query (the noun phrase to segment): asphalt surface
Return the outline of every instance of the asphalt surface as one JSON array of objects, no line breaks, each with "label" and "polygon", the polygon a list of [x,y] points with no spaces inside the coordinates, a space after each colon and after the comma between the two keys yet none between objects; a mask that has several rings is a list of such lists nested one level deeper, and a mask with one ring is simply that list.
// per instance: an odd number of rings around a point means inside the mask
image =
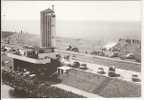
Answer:
[{"label": "asphalt surface", "polygon": [[[98,69],[99,68],[103,68],[105,72],[105,74],[100,74],[101,75],[108,77],[110,76],[108,76],[108,72],[109,68],[110,67],[106,66],[93,63],[84,62],[76,60],[71,60],[70,62],[65,60],[63,62],[67,64],[70,63],[71,64],[73,62],[77,62],[77,61],[81,64],[86,64],[88,69],[84,71],[96,74],[98,74],[100,73],[97,73]],[[135,84],[139,84],[142,82],[136,82],[132,81],[132,75],[134,74],[138,75],[138,78],[141,79],[141,73],[139,72],[126,70],[117,68],[116,69],[115,73],[118,74],[120,74],[120,77],[110,77],[111,78],[115,78],[126,81],[131,82]],[[80,70],[82,69],[78,69],[76,70]]]},{"label": "asphalt surface", "polygon": [[141,63],[130,61],[123,60],[112,58],[105,57],[92,55],[79,53],[72,52],[68,51],[61,50],[57,50],[55,51],[62,55],[70,55],[71,58],[77,60],[84,61],[82,62],[96,63],[100,65],[104,65],[108,67],[110,67],[114,65],[115,66],[120,69],[128,70],[132,71],[141,72]]}]

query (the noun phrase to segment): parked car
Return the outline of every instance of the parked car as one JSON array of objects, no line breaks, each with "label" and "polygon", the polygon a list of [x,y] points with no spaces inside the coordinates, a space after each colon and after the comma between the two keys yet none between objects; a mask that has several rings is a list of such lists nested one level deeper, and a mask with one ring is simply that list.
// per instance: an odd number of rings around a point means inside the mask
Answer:
[{"label": "parked car", "polygon": [[114,65],[113,67],[109,67],[109,71],[114,71],[114,73],[116,69]]},{"label": "parked car", "polygon": [[137,74],[133,74],[132,77],[132,81],[137,82],[141,81],[140,80]]},{"label": "parked car", "polygon": [[127,59],[135,59],[135,57],[133,53],[128,53],[128,54],[121,56],[120,55],[120,59],[124,60]]},{"label": "parked car", "polygon": [[105,74],[105,72],[103,68],[101,67],[99,67],[97,71],[97,73],[101,74]]},{"label": "parked car", "polygon": [[126,55],[126,59],[134,59],[135,58],[133,53],[129,53]]},{"label": "parked car", "polygon": [[80,67],[80,69],[84,69],[84,70],[88,69],[87,66],[87,64],[81,64]]},{"label": "parked car", "polygon": [[5,63],[6,64],[7,64],[11,61],[7,60],[3,62]]},{"label": "parked car", "polygon": [[23,77],[24,76],[30,75],[30,71],[27,71],[23,73]]},{"label": "parked car", "polygon": [[112,77],[116,77],[115,68],[113,67],[109,67],[108,76]]},{"label": "parked car", "polygon": [[117,52],[113,52],[113,54],[109,57],[113,58],[114,57],[118,57],[118,53]]},{"label": "parked car", "polygon": [[71,66],[75,68],[79,68],[80,67],[80,63],[78,62],[73,62],[73,64]]},{"label": "parked car", "polygon": [[5,45],[5,50],[8,51],[12,50],[11,49],[10,47],[6,47]]},{"label": "parked car", "polygon": [[120,56],[121,61],[122,60],[123,60],[127,59],[123,56]]},{"label": "parked car", "polygon": [[30,78],[34,78],[36,75],[37,74],[33,74],[29,75]]}]

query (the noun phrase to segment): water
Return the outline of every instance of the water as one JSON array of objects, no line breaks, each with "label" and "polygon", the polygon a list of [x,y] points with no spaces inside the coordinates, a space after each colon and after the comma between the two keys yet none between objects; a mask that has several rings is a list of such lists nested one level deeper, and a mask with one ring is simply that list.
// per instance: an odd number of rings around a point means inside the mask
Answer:
[{"label": "water", "polygon": [[[104,39],[108,40],[108,39],[112,40],[116,38],[123,37],[127,37],[136,39],[140,39],[141,37],[141,25],[139,21],[129,21],[131,22],[123,21],[87,21],[77,21],[57,20],[56,23],[56,35],[62,37],[79,38],[81,38],[93,40],[99,40]],[[3,23],[2,30],[16,31],[18,32],[19,31],[22,29],[25,33],[26,32],[34,34],[40,34],[40,21],[38,20],[7,20],[6,23],[7,23],[5,27]],[[20,25],[24,26],[22,27],[24,28],[20,28]]]},{"label": "water", "polygon": [[25,93],[22,91],[15,90],[15,89],[7,85],[3,84],[1,86],[1,98],[23,98],[27,97],[26,93]]}]

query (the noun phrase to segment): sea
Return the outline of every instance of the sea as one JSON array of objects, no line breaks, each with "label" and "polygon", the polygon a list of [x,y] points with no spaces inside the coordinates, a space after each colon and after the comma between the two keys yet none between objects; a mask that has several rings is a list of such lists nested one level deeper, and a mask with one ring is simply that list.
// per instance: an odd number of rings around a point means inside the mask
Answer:
[{"label": "sea", "polygon": [[[141,39],[141,21],[113,21],[95,20],[57,20],[56,18],[56,36],[74,38],[79,38],[91,40],[109,40],[109,41],[118,39],[119,38],[128,38],[137,39]],[[27,32],[31,34],[40,34],[40,20],[2,20],[2,30],[4,30],[16,32],[20,32],[21,30],[25,32]]]}]

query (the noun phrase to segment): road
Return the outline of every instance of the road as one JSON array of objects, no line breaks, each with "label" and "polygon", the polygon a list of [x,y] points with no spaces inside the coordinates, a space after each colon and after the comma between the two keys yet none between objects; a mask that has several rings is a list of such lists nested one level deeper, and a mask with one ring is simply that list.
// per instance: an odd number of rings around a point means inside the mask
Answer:
[{"label": "road", "polygon": [[[80,53],[68,51],[64,50],[56,49],[55,50],[57,53],[68,54],[76,56],[83,56],[90,57],[94,58],[94,57],[102,59],[110,60],[115,61],[119,61],[129,63],[137,64],[141,64],[141,63],[127,60],[124,60],[112,58],[101,56],[92,55],[88,54]],[[22,48],[23,45],[12,44],[8,44],[2,43],[4,45],[9,47],[20,48],[18,49]],[[25,46],[26,46],[26,45],[25,44]]]},{"label": "road", "polygon": [[62,54],[68,54],[73,56],[82,57],[84,56],[88,58],[96,58],[109,60],[114,61],[118,61],[127,63],[140,64],[140,63],[132,61],[126,60],[124,60],[112,58],[101,56],[92,55],[88,54],[80,53],[69,51],[56,49],[55,51]]},{"label": "road", "polygon": [[[110,77],[111,78],[115,78],[126,81],[131,82],[135,84],[139,85],[142,83],[140,82],[133,82],[132,79],[132,75],[134,74],[138,75],[139,79],[141,79],[141,73],[139,72],[126,70],[122,69],[116,68],[116,73],[121,75],[119,76],[121,77]],[[94,73],[94,74],[98,74],[97,72],[98,68],[102,67],[104,69],[105,73],[106,74],[99,74],[102,75],[108,77],[109,77],[108,75],[108,71],[109,67],[104,65],[101,65],[93,63],[84,62],[77,60],[71,60],[70,62],[66,61],[63,62],[67,64],[69,63],[76,62],[74,61],[78,62],[77,61],[81,63],[79,64],[87,64],[87,66],[88,70],[84,70],[87,72]],[[77,70],[81,70],[79,69],[77,68]]]},{"label": "road", "polygon": [[[62,56],[65,55],[69,55],[74,59],[86,62],[94,63],[107,66],[110,67],[114,65],[115,66],[120,69],[123,69],[132,71],[141,72],[141,63],[130,61],[123,60],[112,58],[105,57],[92,55],[88,54],[79,53],[68,51],[56,49],[55,52],[62,55]],[[22,48],[22,45],[10,44],[2,44],[7,46],[9,47],[20,48]]]},{"label": "road", "polygon": [[62,55],[70,55],[72,59],[79,60],[84,62],[95,63],[100,65],[104,65],[108,67],[115,66],[120,69],[128,70],[132,71],[141,72],[141,63],[136,62],[128,61],[117,59],[105,57],[100,56],[96,56],[88,54],[77,53],[68,51],[60,50],[56,50],[56,52]]}]

